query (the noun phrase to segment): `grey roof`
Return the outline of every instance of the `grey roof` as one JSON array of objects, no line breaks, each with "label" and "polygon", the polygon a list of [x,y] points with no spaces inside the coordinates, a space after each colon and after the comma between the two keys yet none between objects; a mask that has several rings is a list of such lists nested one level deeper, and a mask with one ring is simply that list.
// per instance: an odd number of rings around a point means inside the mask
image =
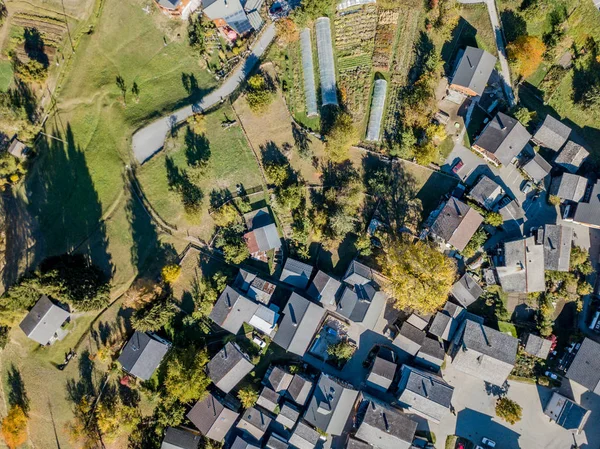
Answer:
[{"label": "grey roof", "polygon": [[581,385],[596,394],[600,395],[600,344],[586,337],[582,344],[566,374],[566,377]]},{"label": "grey roof", "polygon": [[422,344],[425,339],[425,332],[404,321],[397,336],[393,342],[394,345],[412,355],[416,355]]},{"label": "grey roof", "polygon": [[518,340],[511,336],[467,319],[462,325],[455,339],[455,352],[452,364],[459,370],[495,385],[501,386],[507,378],[514,366],[518,344]]},{"label": "grey roof", "polygon": [[567,143],[559,153],[555,160],[556,164],[561,166],[571,173],[576,173],[581,166],[585,159],[589,156],[589,152],[582,146],[570,140]]},{"label": "grey roof", "polygon": [[438,376],[407,365],[403,365],[401,371],[401,377],[398,386],[399,395],[398,400],[409,408],[409,410],[418,414],[429,420],[439,422],[449,411],[451,404],[454,388]]},{"label": "grey roof", "polygon": [[550,340],[541,337],[530,333],[526,335],[524,351],[529,354],[545,360],[548,356],[552,343]]},{"label": "grey roof", "polygon": [[569,430],[577,432],[581,431],[585,425],[590,414],[590,411],[582,407],[571,400],[561,395],[557,392],[554,392],[547,404],[543,412],[559,425]]},{"label": "grey roof", "polygon": [[337,312],[351,321],[357,323],[361,324],[368,329],[373,329],[382,313],[385,307],[386,301],[385,295],[382,292],[376,291],[372,284],[366,284],[362,285],[355,285],[354,289],[346,286],[337,306]]},{"label": "grey roof", "polygon": [[431,228],[433,233],[460,251],[464,249],[483,221],[483,217],[476,211],[466,204],[455,197],[451,197],[444,206],[435,220]]},{"label": "grey roof", "polygon": [[289,443],[295,447],[299,449],[313,449],[319,441],[320,436],[318,432],[309,426],[303,421],[299,421],[292,435],[289,439]]},{"label": "grey roof", "polygon": [[323,373],[322,372],[304,417],[309,423],[331,435],[341,435],[347,420],[354,406],[358,395],[358,391],[341,384],[333,378]]},{"label": "grey roof", "polygon": [[239,415],[239,414],[224,406],[216,397],[208,392],[205,397],[197,402],[187,415],[187,417],[198,429],[205,436],[216,441],[222,442],[229,431],[233,426]]},{"label": "grey roof", "polygon": [[296,403],[302,406],[306,403],[313,387],[313,382],[299,374],[294,374],[293,378],[288,388],[286,393],[288,397]]},{"label": "grey roof", "polygon": [[[245,235],[251,253],[268,251],[272,249],[276,249],[281,247],[281,240],[279,236],[277,228],[275,224],[270,224],[251,231]],[[252,236],[256,244],[254,247]]]},{"label": "grey roof", "polygon": [[214,305],[209,317],[213,321],[222,328],[234,334],[238,333],[244,322],[248,323],[258,308],[258,304],[247,298],[230,286],[226,286],[225,290],[223,291]]},{"label": "grey roof", "polygon": [[527,238],[504,243],[504,266],[497,266],[496,269],[502,288],[505,292],[512,292],[523,293],[540,292],[545,290],[544,255],[544,246],[536,244],[534,236]]},{"label": "grey roof", "polygon": [[469,307],[472,304],[479,299],[479,297],[483,294],[483,290],[475,280],[469,273],[465,273],[452,287],[451,292],[452,296],[465,308]]},{"label": "grey roof", "polygon": [[525,216],[525,212],[519,203],[515,200],[512,200],[506,204],[499,209],[499,212],[502,216],[505,222],[513,220],[516,221],[522,220]]},{"label": "grey roof", "polygon": [[8,153],[17,158],[22,159],[26,158],[29,151],[29,148],[22,142],[17,139],[15,134],[7,150]]},{"label": "grey roof", "polygon": [[270,412],[274,412],[277,407],[280,396],[279,394],[270,388],[265,386],[262,390],[259,396],[257,403],[259,405]]},{"label": "grey roof", "polygon": [[421,330],[425,329],[429,323],[431,319],[432,315],[425,315],[415,310],[413,310],[406,321],[411,324],[415,327]]},{"label": "grey roof", "polygon": [[248,442],[238,435],[231,447],[231,449],[260,449],[260,447]]},{"label": "grey roof", "polygon": [[315,333],[318,328],[326,311],[320,306],[311,302],[303,297],[294,292],[291,296],[283,311],[283,318],[273,339],[274,342],[288,351],[298,355],[303,356],[307,349]]},{"label": "grey roof", "polygon": [[471,198],[478,203],[488,209],[491,210],[496,203],[505,195],[505,193],[501,186],[487,176],[483,175],[470,191],[469,196]]},{"label": "grey roof", "polygon": [[250,230],[257,229],[274,223],[273,219],[266,207],[252,211],[248,213],[244,214],[244,219],[247,229]]},{"label": "grey roof", "polygon": [[424,365],[435,369],[439,368],[443,364],[445,356],[444,344],[437,339],[426,337],[423,342],[416,356],[416,361],[417,361]]},{"label": "grey roof", "polygon": [[551,149],[555,151],[559,151],[571,134],[571,128],[561,122],[550,115],[547,115],[544,121],[533,137],[533,140],[543,146]]},{"label": "grey roof", "polygon": [[417,422],[410,419],[400,411],[392,408],[388,405],[370,398],[366,398],[360,405],[357,414],[358,428],[355,434],[356,438],[367,441],[375,447],[379,449],[407,449],[411,446],[417,427]]},{"label": "grey roof", "polygon": [[179,5],[181,1],[182,0],[157,0],[159,4],[160,5],[164,8],[172,10],[172,9],[176,9]]},{"label": "grey roof", "polygon": [[197,449],[201,440],[200,436],[188,430],[181,429],[170,427],[168,427],[161,445],[161,449]]},{"label": "grey roof", "polygon": [[460,324],[466,317],[466,312],[464,308],[460,306],[447,301],[442,311],[437,312],[428,332],[446,341],[451,341]]},{"label": "grey roof", "polygon": [[489,53],[481,49],[468,46],[465,50],[457,66],[452,79],[452,84],[458,85],[469,89],[475,92],[481,97],[491,74],[495,66],[497,58]]},{"label": "grey roof", "polygon": [[372,449],[372,446],[369,444],[352,437],[350,437],[347,444],[346,449]]},{"label": "grey roof", "polygon": [[572,245],[573,233],[573,228],[567,226],[546,224],[543,231],[544,237],[543,241],[544,249],[544,264],[546,270],[561,271],[565,272],[569,271],[570,265],[570,257]]},{"label": "grey roof", "polygon": [[523,166],[523,170],[537,183],[544,179],[551,171],[552,167],[539,153],[536,153],[532,159]]},{"label": "grey roof", "polygon": [[313,270],[312,266],[291,258],[287,258],[280,277],[280,280],[286,283],[304,290],[307,286]]},{"label": "grey roof", "polygon": [[300,415],[300,412],[297,407],[290,402],[286,400],[281,408],[279,413],[276,418],[276,421],[280,423],[284,426],[290,429],[294,427]]},{"label": "grey roof", "polygon": [[247,294],[249,298],[264,304],[269,304],[273,293],[276,287],[273,283],[267,281],[259,277],[255,277],[252,282],[248,290]]},{"label": "grey roof", "polygon": [[290,446],[289,445],[283,437],[278,435],[278,434],[273,433],[269,438],[266,444],[266,448],[271,449],[286,449]]},{"label": "grey roof", "polygon": [[121,353],[118,360],[124,370],[134,376],[143,380],[148,380],[157,368],[168,351],[169,347],[168,345],[155,339],[148,334],[135,331]]},{"label": "grey roof", "polygon": [[257,440],[261,439],[269,426],[272,420],[268,415],[256,407],[252,407],[243,411],[240,416],[240,419],[237,424],[236,427],[246,432]]},{"label": "grey roof", "polygon": [[573,221],[585,225],[597,227],[600,227],[600,180],[593,186],[589,202],[585,203],[582,202],[577,205],[574,216]]},{"label": "grey roof", "polygon": [[353,260],[350,264],[344,276],[343,281],[352,286],[357,285],[363,285],[369,283],[373,278],[373,273],[372,269],[365,265],[355,260]]},{"label": "grey roof", "polygon": [[273,366],[267,373],[264,382],[265,384],[278,393],[281,394],[285,393],[293,379],[293,375],[279,367]]},{"label": "grey roof", "polygon": [[558,197],[563,200],[578,202],[582,201],[585,195],[588,180],[583,177],[569,173],[565,173],[556,178],[553,178],[549,193]]},{"label": "grey roof", "polygon": [[203,13],[212,20],[219,19],[224,19],[227,23],[236,33],[241,34],[251,31],[252,27],[239,0],[202,0]]},{"label": "grey roof", "polygon": [[257,276],[257,275],[244,269],[240,268],[236,277],[234,281],[234,287],[238,289],[243,292],[247,292],[250,286]]},{"label": "grey roof", "polygon": [[320,302],[326,307],[328,306],[335,306],[336,302],[336,295],[341,286],[341,282],[335,279],[321,270],[319,270],[309,287],[307,291],[308,296]]},{"label": "grey roof", "polygon": [[531,138],[531,136],[520,122],[514,118],[499,112],[486,126],[481,134],[473,144],[491,153],[504,165],[508,165],[523,149]]},{"label": "grey roof", "polygon": [[227,393],[233,389],[254,367],[246,355],[242,352],[236,343],[228,342],[222,350],[211,359],[207,366],[208,377],[213,381],[218,388]]},{"label": "grey roof", "polygon": [[381,357],[376,357],[370,372],[367,378],[367,383],[374,388],[386,391],[390,388],[398,366],[394,363]]},{"label": "grey roof", "polygon": [[62,325],[70,316],[69,312],[58,306],[52,303],[46,295],[42,295],[33,307],[21,322],[19,326],[28,337],[42,345],[47,345],[55,336],[56,332],[60,329]]}]

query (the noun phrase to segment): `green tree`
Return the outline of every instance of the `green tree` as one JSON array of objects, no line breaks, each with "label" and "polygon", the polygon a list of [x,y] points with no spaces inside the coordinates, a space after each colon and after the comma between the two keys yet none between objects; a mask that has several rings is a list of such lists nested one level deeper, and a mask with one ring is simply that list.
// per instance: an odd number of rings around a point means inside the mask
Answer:
[{"label": "green tree", "polygon": [[240,216],[234,205],[229,203],[223,205],[217,209],[212,213],[212,217],[216,225],[222,227],[226,227],[240,220]]},{"label": "green tree", "polygon": [[165,393],[174,399],[184,404],[200,399],[205,393],[208,386],[211,382],[210,378],[207,376],[205,368],[210,359],[206,350],[191,350],[187,349],[184,351],[177,351],[174,356],[169,362],[164,382]]},{"label": "green tree", "polygon": [[285,163],[280,163],[276,161],[268,161],[264,163],[264,167],[265,173],[270,182],[276,187],[281,187],[287,183],[290,178],[290,169],[289,164]]},{"label": "green tree", "polygon": [[188,18],[188,26],[187,28],[189,45],[196,50],[197,50],[200,55],[204,54],[206,50],[205,37],[205,28],[202,21],[202,14],[192,15]]},{"label": "green tree", "polygon": [[368,233],[361,233],[355,243],[355,246],[360,255],[367,256],[372,255],[372,247],[371,238]]},{"label": "green tree", "polygon": [[485,223],[496,227],[502,226],[504,220],[501,214],[497,212],[488,212],[485,216]]},{"label": "green tree", "polygon": [[135,329],[142,332],[156,331],[164,327],[171,322],[175,315],[177,310],[173,304],[165,300],[159,300],[145,308],[136,311],[131,320],[132,326]]},{"label": "green tree", "polygon": [[506,397],[502,397],[497,400],[495,410],[497,416],[509,423],[513,425],[522,419],[522,407],[516,402]]},{"label": "green tree", "polygon": [[594,271],[590,258],[589,253],[585,248],[576,246],[571,249],[570,263],[570,267],[571,271],[575,271],[580,273],[584,276],[587,276],[593,273]]},{"label": "green tree", "polygon": [[303,185],[299,183],[295,183],[279,189],[276,193],[277,201],[280,205],[289,211],[297,210],[301,204],[305,196],[305,189]]},{"label": "green tree", "polygon": [[243,388],[238,391],[237,396],[241,403],[244,408],[246,409],[250,408],[254,406],[258,400],[259,396],[258,392],[253,388],[249,386]]},{"label": "green tree", "polygon": [[522,125],[526,127],[537,115],[535,111],[531,111],[523,106],[516,106],[511,112],[514,118],[516,118]]},{"label": "green tree", "polygon": [[248,258],[250,254],[243,236],[243,227],[239,224],[234,224],[222,229],[220,234],[215,240],[215,246],[222,250],[226,261],[232,264],[239,264]]},{"label": "green tree", "polygon": [[484,245],[488,238],[488,234],[486,233],[484,229],[479,229],[473,236],[469,241],[461,253],[465,257],[469,259],[474,256],[480,248]]},{"label": "green tree", "polygon": [[247,82],[246,97],[247,101],[251,109],[256,112],[262,112],[270,105],[274,98],[272,90],[264,76],[261,74],[257,74],[250,77]]},{"label": "green tree", "polygon": [[339,238],[343,237],[349,233],[355,231],[356,222],[357,218],[353,215],[348,214],[342,209],[337,209],[329,219],[330,221],[330,226],[334,237]]},{"label": "green tree", "polygon": [[337,115],[333,124],[327,135],[326,142],[326,147],[327,153],[330,159],[335,162],[340,162],[348,159],[348,152],[350,147],[358,138],[358,134],[353,123],[352,116],[345,112],[339,112]]},{"label": "green tree", "polygon": [[383,273],[389,280],[384,287],[384,291],[393,299],[395,307],[399,310],[414,309],[425,314],[432,314],[441,308],[447,300],[448,295],[456,277],[456,265],[454,261],[423,241],[412,242],[405,238],[395,241],[388,242],[383,245],[384,253],[378,260],[383,269]]},{"label": "green tree", "polygon": [[141,418],[138,411],[135,407],[124,405],[118,395],[109,402],[103,402],[101,401],[97,404],[94,412],[97,426],[102,435],[103,441],[114,441],[121,432],[131,432],[139,423]]},{"label": "green tree", "polygon": [[353,355],[356,349],[355,346],[347,341],[343,340],[331,345],[327,349],[327,354],[331,357],[340,362],[348,361]]},{"label": "green tree", "polygon": [[9,341],[9,337],[10,327],[6,326],[0,325],[0,349],[4,349],[8,343]]}]

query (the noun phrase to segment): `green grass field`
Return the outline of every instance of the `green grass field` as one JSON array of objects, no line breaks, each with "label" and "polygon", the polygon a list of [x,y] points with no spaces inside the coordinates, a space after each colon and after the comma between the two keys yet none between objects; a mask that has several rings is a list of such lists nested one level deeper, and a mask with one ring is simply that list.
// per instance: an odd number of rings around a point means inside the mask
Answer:
[{"label": "green grass field", "polygon": [[230,106],[224,106],[206,116],[206,134],[211,154],[207,165],[193,182],[202,190],[204,197],[202,211],[198,216],[189,216],[185,212],[178,193],[169,189],[166,165],[167,157],[172,159],[176,167],[182,170],[188,169],[185,151],[185,141],[186,127],[181,128],[177,136],[166,144],[165,151],[157,155],[141,167],[138,172],[138,178],[145,194],[160,215],[168,222],[184,228],[191,227],[190,231],[207,241],[211,237],[213,228],[212,220],[208,214],[209,200],[212,191],[226,189],[235,194],[237,184],[242,184],[247,188],[261,185],[262,181],[257,163],[239,125],[226,129],[221,126],[222,121],[231,119],[235,116]]},{"label": "green grass field", "polygon": [[0,61],[0,91],[5,92],[8,90],[12,81],[13,75],[12,65],[10,61]]}]

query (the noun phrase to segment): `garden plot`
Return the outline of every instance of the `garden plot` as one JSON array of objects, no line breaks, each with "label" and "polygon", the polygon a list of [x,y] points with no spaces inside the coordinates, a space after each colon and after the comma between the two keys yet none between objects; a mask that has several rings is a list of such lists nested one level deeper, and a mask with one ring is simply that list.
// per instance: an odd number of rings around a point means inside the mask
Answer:
[{"label": "garden plot", "polygon": [[400,10],[380,10],[378,15],[374,46],[373,59],[373,65],[376,70],[389,71],[391,63],[394,43],[396,39],[396,30],[397,24],[400,14]]},{"label": "garden plot", "polygon": [[373,5],[362,8],[338,13],[335,20],[336,34],[335,44],[338,55],[339,86],[343,101],[351,112],[355,121],[362,122],[368,101],[369,87],[372,70],[372,57],[374,46],[375,31],[377,24],[377,10]]},{"label": "garden plot", "polygon": [[25,30],[33,36],[29,39],[35,39],[38,32],[39,37],[43,43],[43,49],[48,59],[52,59],[57,49],[61,44],[67,29],[63,19],[49,15],[43,15],[32,12],[18,12],[13,17],[11,23],[12,27],[11,34],[13,37],[11,43],[18,58],[22,61],[28,61],[29,57],[25,49]]}]

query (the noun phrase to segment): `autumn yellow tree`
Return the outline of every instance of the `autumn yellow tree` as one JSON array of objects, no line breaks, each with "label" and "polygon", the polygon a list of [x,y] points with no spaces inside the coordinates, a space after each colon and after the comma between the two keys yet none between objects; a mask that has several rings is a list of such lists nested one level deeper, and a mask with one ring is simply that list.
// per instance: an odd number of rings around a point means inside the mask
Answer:
[{"label": "autumn yellow tree", "polygon": [[22,408],[17,405],[13,405],[10,409],[8,415],[2,420],[2,435],[7,445],[10,449],[14,449],[23,444],[27,439],[27,418]]},{"label": "autumn yellow tree", "polygon": [[537,37],[533,36],[523,35],[518,38],[507,46],[507,50],[509,61],[521,78],[525,79],[535,72],[543,60],[543,56],[546,49],[545,44]]},{"label": "autumn yellow tree", "polygon": [[170,264],[163,267],[161,271],[161,276],[164,282],[168,284],[175,282],[178,278],[181,272],[181,266],[177,264]]},{"label": "autumn yellow tree", "polygon": [[353,123],[351,115],[345,112],[341,112],[337,116],[327,136],[326,149],[331,160],[335,162],[340,162],[348,159],[348,151],[351,145],[358,139],[358,135]]},{"label": "autumn yellow tree", "polygon": [[276,21],[276,28],[278,40],[280,44],[285,45],[295,42],[299,39],[299,33],[297,25],[289,18],[284,18]]},{"label": "autumn yellow tree", "polygon": [[406,238],[402,238],[398,241],[392,241],[385,245],[385,251],[379,261],[383,269],[383,274],[390,279],[384,287],[385,292],[393,299],[396,308],[400,310],[411,308],[428,315],[440,309],[445,303],[456,276],[456,265],[454,261],[438,251],[429,244],[421,241],[414,243]]}]

